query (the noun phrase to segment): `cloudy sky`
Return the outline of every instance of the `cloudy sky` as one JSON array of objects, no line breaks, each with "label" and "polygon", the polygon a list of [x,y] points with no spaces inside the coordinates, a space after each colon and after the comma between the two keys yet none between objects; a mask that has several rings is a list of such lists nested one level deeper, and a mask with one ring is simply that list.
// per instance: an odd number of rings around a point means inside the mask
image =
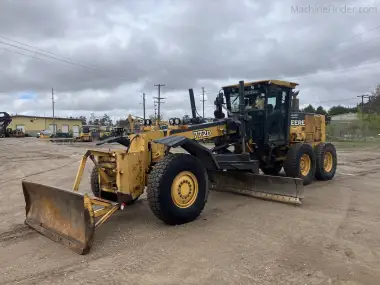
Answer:
[{"label": "cloudy sky", "polygon": [[69,0],[48,1],[44,0],[0,0],[0,110],[18,114],[51,115],[51,89],[54,88],[56,99],[56,114],[62,116],[74,116],[94,114],[100,116],[105,113],[114,118],[126,117],[129,112],[142,117],[142,92],[146,93],[147,114],[154,114],[153,97],[158,95],[156,84],[166,84],[162,89],[162,96],[166,98],[161,108],[165,117],[191,114],[187,89],[194,88],[198,110],[201,114],[201,91],[204,86],[206,93],[206,116],[213,116],[213,99],[222,85],[236,83],[240,80],[275,79],[286,79],[296,81],[299,85],[301,103],[327,106],[335,104],[355,105],[358,101],[355,96],[371,91],[380,81],[380,1],[276,0],[272,1],[234,0]]}]

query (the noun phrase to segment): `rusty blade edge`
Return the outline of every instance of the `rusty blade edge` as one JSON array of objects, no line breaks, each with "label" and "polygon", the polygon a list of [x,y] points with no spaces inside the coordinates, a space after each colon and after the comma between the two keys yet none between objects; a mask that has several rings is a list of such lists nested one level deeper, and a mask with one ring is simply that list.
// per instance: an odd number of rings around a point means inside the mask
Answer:
[{"label": "rusty blade edge", "polygon": [[265,200],[267,200],[279,202],[288,204],[301,205],[302,203],[302,198],[296,197],[292,197],[284,195],[266,193],[264,192],[250,190],[240,189],[230,187],[226,188],[226,187],[221,188],[214,185],[211,185],[211,190],[219,192],[230,192],[236,194],[253,197],[258,198]]},{"label": "rusty blade edge", "polygon": [[87,254],[91,248],[88,244],[84,244],[73,240],[58,233],[51,229],[46,228],[37,223],[32,220],[26,218],[25,223],[26,224],[43,235],[47,237],[53,241],[61,244],[69,248],[73,251],[81,255]]}]

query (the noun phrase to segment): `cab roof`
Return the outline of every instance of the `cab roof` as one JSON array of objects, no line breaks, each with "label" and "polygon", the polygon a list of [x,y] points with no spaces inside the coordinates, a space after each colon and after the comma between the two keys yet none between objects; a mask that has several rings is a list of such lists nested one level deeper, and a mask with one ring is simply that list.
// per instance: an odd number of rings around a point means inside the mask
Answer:
[{"label": "cab roof", "polygon": [[[254,81],[246,82],[245,81],[244,86],[249,86],[253,84],[264,83],[268,84],[271,83],[277,85],[286,87],[294,89],[293,88],[300,84],[296,83],[287,81],[277,80],[260,80],[258,81]],[[222,88],[236,87],[237,89],[239,86],[239,84],[235,84],[231,85],[223,86]]]}]

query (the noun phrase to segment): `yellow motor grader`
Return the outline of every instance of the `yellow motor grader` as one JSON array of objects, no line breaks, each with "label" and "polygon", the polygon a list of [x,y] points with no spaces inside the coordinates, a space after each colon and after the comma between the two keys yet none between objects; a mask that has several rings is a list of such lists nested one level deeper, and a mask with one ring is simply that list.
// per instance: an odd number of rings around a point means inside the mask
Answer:
[{"label": "yellow motor grader", "polygon": [[[325,127],[324,116],[299,112],[293,108],[296,83],[277,80],[265,80],[252,82],[241,81],[237,84],[223,87],[215,100],[214,122],[202,123],[196,118],[193,92],[190,88],[190,95],[193,120],[183,128],[151,131],[108,139],[97,144],[117,142],[125,147],[117,150],[99,149],[87,150],[82,159],[72,190],[68,190],[30,182],[21,181],[26,204],[26,224],[53,240],[63,244],[80,254],[88,253],[93,243],[95,230],[115,212],[131,205],[146,191],[149,207],[156,217],[167,224],[174,225],[193,221],[201,214],[207,202],[209,190],[230,191],[282,202],[302,204],[304,185],[310,184],[314,179],[327,180],[334,178],[337,162],[335,147],[330,143],[325,142]],[[89,158],[94,164],[91,174],[91,188],[93,195],[79,193],[78,191],[85,165]],[[214,142],[213,148],[206,147],[198,141],[211,138]],[[171,153],[171,148],[182,148],[185,153]],[[279,174],[283,167],[286,176]]]}]

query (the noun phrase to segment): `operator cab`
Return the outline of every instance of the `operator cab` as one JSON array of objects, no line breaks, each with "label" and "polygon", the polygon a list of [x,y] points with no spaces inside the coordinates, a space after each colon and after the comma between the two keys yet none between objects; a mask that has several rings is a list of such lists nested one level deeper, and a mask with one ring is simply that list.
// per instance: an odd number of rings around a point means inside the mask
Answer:
[{"label": "operator cab", "polygon": [[[289,142],[290,115],[291,107],[291,100],[292,90],[297,84],[295,83],[277,80],[266,80],[264,81],[257,81],[244,83],[244,102],[245,106],[244,110],[245,114],[249,116],[249,120],[246,126],[247,128],[246,132],[248,137],[252,138],[252,142],[259,146],[270,145],[274,146],[285,145]],[[228,111],[228,117],[234,117],[238,118],[240,114],[239,107],[239,84],[222,87]]]}]

